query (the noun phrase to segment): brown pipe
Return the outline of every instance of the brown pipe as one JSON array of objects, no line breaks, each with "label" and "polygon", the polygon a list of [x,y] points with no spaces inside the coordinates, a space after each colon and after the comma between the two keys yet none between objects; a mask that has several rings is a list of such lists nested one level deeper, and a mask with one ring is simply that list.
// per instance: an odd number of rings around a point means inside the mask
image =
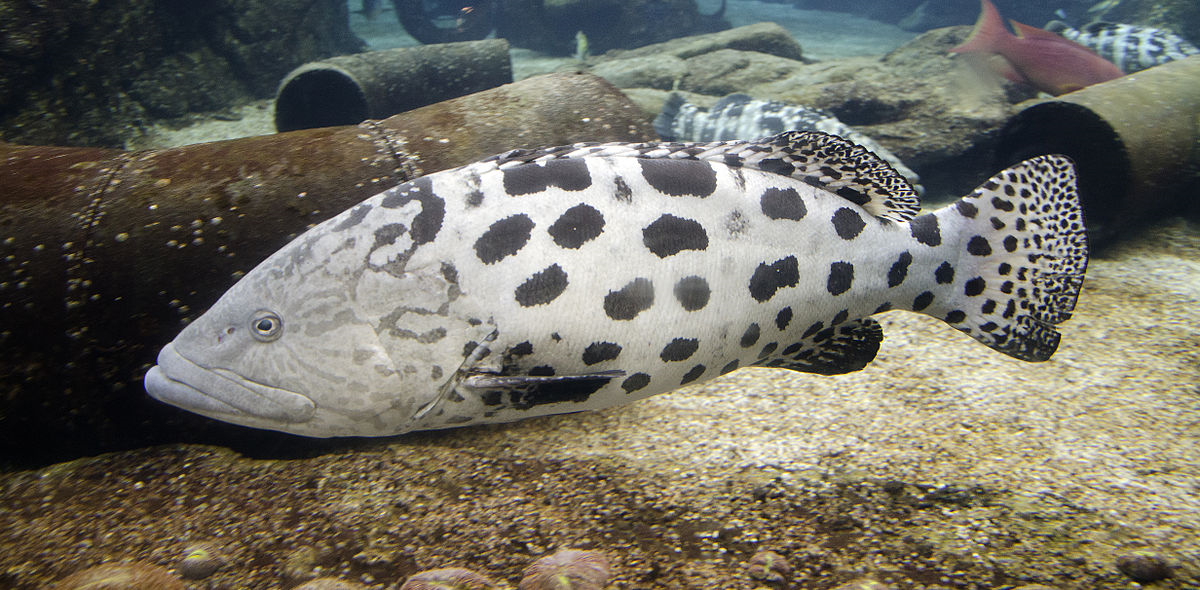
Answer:
[{"label": "brown pipe", "polygon": [[222,431],[235,439],[243,434],[154,403],[143,393],[140,378],[159,350],[185,322],[204,310],[242,274],[303,230],[374,194],[418,175],[465,164],[503,150],[590,141],[644,141],[654,136],[648,120],[617,88],[590,74],[566,73],[538,77],[356,126],[323,128],[144,152],[0,144],[0,462],[25,463],[173,440],[215,440],[203,432]]},{"label": "brown pipe", "polygon": [[286,75],[279,87],[275,102],[275,123],[278,132],[326,126],[353,125],[367,119],[382,119],[401,112],[512,82],[512,70],[508,42],[502,39],[481,40],[392,49],[340,56],[301,65]]},{"label": "brown pipe", "polygon": [[1123,229],[1179,205],[1181,197],[1191,197],[1200,183],[1200,56],[1192,56],[1028,106],[1009,120],[999,133],[996,167],[1000,169],[1027,158],[1048,153],[1062,153],[1074,158],[1079,171],[1079,187],[1091,239],[1099,242],[1113,237]]}]

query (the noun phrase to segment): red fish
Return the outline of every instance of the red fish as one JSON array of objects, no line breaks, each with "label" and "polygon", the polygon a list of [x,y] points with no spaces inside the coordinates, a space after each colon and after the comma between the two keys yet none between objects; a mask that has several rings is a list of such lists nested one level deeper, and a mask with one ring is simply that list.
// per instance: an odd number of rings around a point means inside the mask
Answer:
[{"label": "red fish", "polygon": [[1120,77],[1125,74],[1115,65],[1081,45],[1050,32],[1010,20],[1017,33],[1013,34],[1006,28],[997,10],[990,0],[981,0],[982,11],[973,31],[964,43],[950,50],[955,53],[976,53],[995,56],[987,61],[991,67],[1006,78],[1029,85],[1053,95],[1059,95],[1091,85]]}]

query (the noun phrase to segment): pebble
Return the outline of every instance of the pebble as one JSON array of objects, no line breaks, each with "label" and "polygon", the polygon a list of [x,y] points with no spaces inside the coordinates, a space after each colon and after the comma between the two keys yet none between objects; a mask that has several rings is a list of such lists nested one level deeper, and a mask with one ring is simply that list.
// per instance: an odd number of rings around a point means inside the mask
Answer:
[{"label": "pebble", "polygon": [[519,590],[603,590],[607,584],[611,571],[608,559],[599,551],[564,549],[550,555],[539,559],[526,568],[518,587]]},{"label": "pebble", "polygon": [[358,583],[345,581],[331,577],[323,577],[314,579],[294,588],[293,590],[366,590],[366,587]]},{"label": "pebble", "polygon": [[1159,555],[1144,551],[1138,551],[1133,553],[1122,555],[1116,558],[1115,565],[1121,572],[1134,581],[1143,584],[1159,581],[1170,577],[1172,573],[1169,564]]},{"label": "pebble", "polygon": [[480,574],[463,568],[439,568],[441,569],[426,570],[410,576],[400,588],[400,590],[491,590],[499,587],[495,582]]},{"label": "pebble", "polygon": [[791,574],[793,568],[786,559],[774,551],[759,551],[752,556],[748,565],[748,572],[751,578],[762,581],[777,583],[784,583]]},{"label": "pebble", "polygon": [[893,587],[870,578],[860,578],[835,587],[833,590],[894,590]]},{"label": "pebble", "polygon": [[189,544],[185,549],[177,568],[179,573],[183,578],[196,580],[208,577],[225,565],[227,561],[222,552],[213,543],[203,542]]},{"label": "pebble", "polygon": [[127,562],[125,563],[97,565],[74,573],[61,580],[53,587],[57,590],[185,590],[185,586],[181,580],[164,567],[140,562]]}]

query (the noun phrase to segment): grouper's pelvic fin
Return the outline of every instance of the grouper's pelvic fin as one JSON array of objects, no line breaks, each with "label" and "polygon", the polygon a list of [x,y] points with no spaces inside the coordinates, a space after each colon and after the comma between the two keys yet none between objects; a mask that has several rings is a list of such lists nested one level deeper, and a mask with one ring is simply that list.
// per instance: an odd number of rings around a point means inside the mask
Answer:
[{"label": "grouper's pelvic fin", "polygon": [[958,261],[949,261],[938,269],[938,282],[950,282],[949,297],[934,297],[927,291],[914,300],[912,309],[937,317],[994,349],[1024,361],[1046,361],[1056,350],[1060,336],[1054,326],[1070,318],[1082,286],[1088,259],[1087,239],[1072,160],[1064,156],[1050,155],[1027,160],[998,173],[966,197],[934,213],[913,220],[913,235],[922,241],[938,239],[958,249]]}]

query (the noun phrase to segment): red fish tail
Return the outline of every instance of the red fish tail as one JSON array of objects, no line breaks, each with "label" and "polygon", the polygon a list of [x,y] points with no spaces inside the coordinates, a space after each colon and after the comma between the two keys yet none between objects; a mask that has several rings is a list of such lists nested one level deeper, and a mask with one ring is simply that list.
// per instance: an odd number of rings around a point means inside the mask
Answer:
[{"label": "red fish tail", "polygon": [[955,53],[997,53],[1002,45],[1014,35],[1006,28],[998,11],[990,0],[981,0],[981,13],[971,34],[964,43],[949,50]]}]

